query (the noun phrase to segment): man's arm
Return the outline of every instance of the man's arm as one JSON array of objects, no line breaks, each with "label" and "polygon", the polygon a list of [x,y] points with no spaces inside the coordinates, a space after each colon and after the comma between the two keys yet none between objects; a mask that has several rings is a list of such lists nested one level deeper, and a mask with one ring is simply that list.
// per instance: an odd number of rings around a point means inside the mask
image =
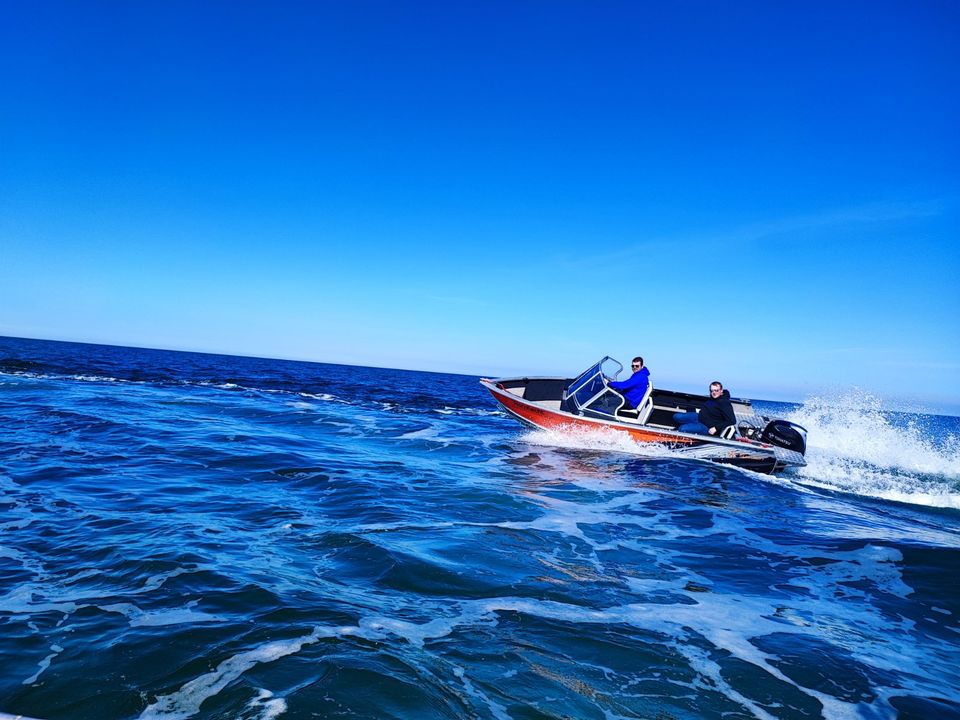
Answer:
[{"label": "man's arm", "polygon": [[[726,402],[722,403],[721,408],[723,417],[726,422],[725,428],[730,425],[735,425],[737,421],[735,413],[733,409],[732,404],[728,399]],[[724,428],[719,428],[717,429],[720,430]]]}]

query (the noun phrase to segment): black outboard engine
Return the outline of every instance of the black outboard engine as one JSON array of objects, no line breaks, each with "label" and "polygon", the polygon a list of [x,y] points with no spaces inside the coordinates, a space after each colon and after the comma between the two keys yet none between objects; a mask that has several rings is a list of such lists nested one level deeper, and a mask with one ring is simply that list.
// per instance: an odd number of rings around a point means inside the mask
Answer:
[{"label": "black outboard engine", "polygon": [[784,420],[777,419],[769,422],[764,429],[760,437],[760,441],[795,451],[804,456],[806,449],[806,438],[807,432],[805,428],[797,424]]}]

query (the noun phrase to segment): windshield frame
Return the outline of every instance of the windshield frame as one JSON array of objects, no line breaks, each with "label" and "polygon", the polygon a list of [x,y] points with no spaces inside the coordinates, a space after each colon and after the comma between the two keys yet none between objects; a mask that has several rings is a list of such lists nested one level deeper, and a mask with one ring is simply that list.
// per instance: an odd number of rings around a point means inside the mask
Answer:
[{"label": "windshield frame", "polygon": [[[564,392],[563,398],[572,408],[576,414],[583,414],[584,410],[589,409],[609,392],[619,397],[619,406],[623,405],[624,401],[622,397],[607,385],[607,378],[615,379],[623,369],[623,365],[609,356],[605,357],[592,365],[575,379]],[[615,415],[616,408],[612,412],[604,408],[603,415]]]}]

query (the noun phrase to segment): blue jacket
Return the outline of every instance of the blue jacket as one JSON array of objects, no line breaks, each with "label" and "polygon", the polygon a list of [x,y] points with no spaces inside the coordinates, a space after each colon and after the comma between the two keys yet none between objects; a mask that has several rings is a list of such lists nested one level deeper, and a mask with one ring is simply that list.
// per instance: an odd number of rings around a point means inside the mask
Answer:
[{"label": "blue jacket", "polygon": [[649,385],[649,371],[645,366],[639,370],[633,373],[627,380],[621,381],[612,381],[608,382],[609,386],[621,392],[634,407],[638,408],[643,399]]}]

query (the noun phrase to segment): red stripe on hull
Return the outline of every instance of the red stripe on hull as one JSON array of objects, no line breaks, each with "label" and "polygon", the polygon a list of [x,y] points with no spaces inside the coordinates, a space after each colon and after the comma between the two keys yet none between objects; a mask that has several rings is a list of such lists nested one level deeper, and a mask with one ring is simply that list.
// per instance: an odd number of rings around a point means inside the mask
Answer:
[{"label": "red stripe on hull", "polygon": [[696,440],[672,434],[666,434],[646,429],[630,427],[612,422],[589,419],[549,410],[517,398],[508,392],[498,391],[488,387],[495,399],[508,410],[520,418],[542,429],[558,429],[579,428],[593,430],[607,430],[628,434],[632,439],[641,442],[670,443],[676,445],[688,445],[699,444]]}]

